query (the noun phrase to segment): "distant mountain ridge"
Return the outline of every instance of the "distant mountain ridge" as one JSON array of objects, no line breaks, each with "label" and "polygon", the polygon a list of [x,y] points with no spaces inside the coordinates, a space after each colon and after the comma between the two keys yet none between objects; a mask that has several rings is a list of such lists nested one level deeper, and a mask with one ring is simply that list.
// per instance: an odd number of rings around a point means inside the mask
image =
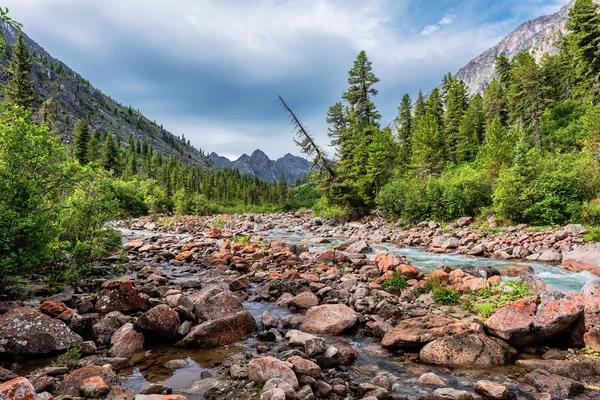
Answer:
[{"label": "distant mountain ridge", "polygon": [[208,156],[216,168],[233,168],[238,169],[240,173],[254,176],[264,181],[278,181],[283,170],[286,181],[291,185],[308,174],[310,168],[308,160],[288,153],[284,156],[276,160],[272,160],[262,151],[257,149],[249,156],[245,153],[236,160],[232,161],[213,152]]},{"label": "distant mountain ridge", "polygon": [[[91,128],[113,133],[121,143],[124,148],[127,144],[129,135],[140,141],[146,140],[157,151],[166,156],[172,155],[186,164],[196,166],[206,170],[212,166],[206,154],[171,133],[132,108],[119,103],[92,86],[89,82],[61,61],[53,57],[38,44],[24,33],[24,40],[32,59],[31,78],[34,84],[34,90],[40,101],[33,108],[37,108],[45,100],[53,98],[57,106],[55,129],[59,132],[63,141],[70,142],[74,124],[80,119],[86,118]],[[0,22],[0,30],[9,48],[2,62],[6,65],[10,50],[17,40],[18,30],[4,22]],[[10,76],[0,67],[0,85],[5,85]]]},{"label": "distant mountain ridge", "polygon": [[576,1],[572,0],[553,15],[542,16],[526,22],[520,25],[496,45],[473,59],[456,73],[455,78],[463,80],[467,86],[469,94],[482,93],[496,75],[494,67],[496,56],[503,52],[510,60],[523,51],[528,50],[538,62],[545,53],[556,54],[559,50],[557,46],[562,37],[566,32],[566,25],[569,11]]}]

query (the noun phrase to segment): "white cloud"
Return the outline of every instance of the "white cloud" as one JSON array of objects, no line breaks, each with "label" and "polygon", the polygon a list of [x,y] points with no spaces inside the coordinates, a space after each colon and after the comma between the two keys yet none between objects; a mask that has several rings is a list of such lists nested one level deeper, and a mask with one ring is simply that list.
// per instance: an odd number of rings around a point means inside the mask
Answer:
[{"label": "white cloud", "polygon": [[440,30],[440,25],[436,24],[432,25],[429,25],[425,27],[421,33],[421,35],[426,36],[428,36]]}]

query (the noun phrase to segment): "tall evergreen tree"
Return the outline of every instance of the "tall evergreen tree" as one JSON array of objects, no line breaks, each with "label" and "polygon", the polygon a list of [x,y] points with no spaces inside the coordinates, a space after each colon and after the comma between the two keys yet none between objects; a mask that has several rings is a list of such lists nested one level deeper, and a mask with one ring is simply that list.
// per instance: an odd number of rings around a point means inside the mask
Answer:
[{"label": "tall evergreen tree", "polygon": [[457,162],[469,162],[474,160],[479,150],[480,144],[482,143],[485,132],[485,119],[483,107],[483,99],[478,93],[469,101],[469,106],[461,121],[457,135],[456,152]]},{"label": "tall evergreen tree", "polygon": [[426,114],[434,118],[439,122],[437,123],[441,125],[443,121],[444,110],[443,101],[439,89],[435,87],[432,91],[429,96],[425,102],[425,106]]},{"label": "tall evergreen tree", "polygon": [[288,188],[288,184],[286,180],[285,175],[283,171],[281,171],[278,184],[279,198],[279,204],[283,207],[287,202],[289,189]]},{"label": "tall evergreen tree", "polygon": [[508,87],[510,78],[511,64],[510,60],[506,56],[504,53],[501,53],[496,56],[495,69],[497,74],[499,78],[499,82],[505,87]]},{"label": "tall evergreen tree", "polygon": [[87,155],[86,157],[88,162],[97,162],[100,160],[101,156],[101,151],[100,144],[95,134],[91,134],[89,139],[87,147]]},{"label": "tall evergreen tree", "polygon": [[540,121],[542,116],[550,100],[546,97],[547,89],[544,85],[540,69],[535,60],[528,52],[521,52],[513,61],[510,84],[509,95],[509,103],[511,114],[511,119],[513,123],[520,123],[530,131],[537,147],[541,150]]},{"label": "tall evergreen tree", "polygon": [[114,171],[117,175],[118,171],[119,161],[118,163],[119,156],[119,152],[117,147],[113,138],[113,134],[109,132],[106,134],[102,149],[102,153],[101,166],[107,171]]},{"label": "tall evergreen tree", "polygon": [[452,161],[456,162],[457,158],[456,151],[459,128],[465,112],[468,106],[468,99],[466,86],[463,81],[453,80],[449,85],[448,91],[446,95],[446,111],[444,117],[444,131],[449,148],[448,149],[449,156]]},{"label": "tall evergreen tree", "polygon": [[445,158],[445,142],[441,125],[438,118],[427,113],[424,117],[420,118],[417,122],[412,140],[412,153],[411,162],[415,172],[419,177],[424,178],[429,175],[441,173]]},{"label": "tall evergreen tree", "polygon": [[494,119],[499,119],[503,125],[508,125],[508,103],[506,90],[498,80],[494,78],[485,90],[483,98],[484,100],[484,107],[486,126],[489,126]]},{"label": "tall evergreen tree", "polygon": [[348,84],[351,86],[342,96],[348,103],[351,107],[353,118],[359,121],[367,123],[371,123],[377,120],[381,117],[377,111],[371,97],[377,96],[378,91],[372,86],[380,81],[372,71],[372,64],[367,57],[365,51],[361,51],[357,57],[353,67],[349,72]]},{"label": "tall evergreen tree", "polygon": [[410,161],[411,151],[411,139],[413,128],[412,113],[411,115],[412,106],[412,102],[409,95],[405,94],[402,99],[400,106],[398,108],[398,116],[396,117],[396,121],[399,126],[398,129],[398,140],[399,144],[398,159],[397,165],[403,168],[408,165]]},{"label": "tall evergreen tree", "polygon": [[569,13],[567,28],[570,32],[567,35],[567,42],[574,47],[572,63],[577,80],[576,85],[576,96],[584,99],[591,89],[596,98],[600,98],[600,16],[599,12],[600,6],[593,0],[576,0]]},{"label": "tall evergreen tree", "polygon": [[419,119],[425,115],[426,111],[425,101],[424,96],[422,90],[419,90],[418,97],[417,95],[417,100],[415,101],[414,112],[414,120],[415,122]]},{"label": "tall evergreen tree", "polygon": [[77,122],[75,126],[73,134],[73,153],[74,157],[78,160],[80,164],[84,165],[88,163],[88,146],[90,138],[90,129],[87,120],[82,119]]},{"label": "tall evergreen tree", "polygon": [[9,105],[14,105],[22,107],[26,109],[31,109],[36,97],[33,87],[33,82],[30,77],[31,61],[25,43],[22,32],[20,30],[17,41],[12,50],[12,57],[10,61],[9,66],[6,70],[10,76],[8,83],[4,88],[5,102]]},{"label": "tall evergreen tree", "polygon": [[326,122],[330,125],[328,129],[328,135],[331,141],[330,144],[333,148],[342,144],[348,131],[348,119],[346,111],[342,103],[338,102],[329,108],[327,115]]}]

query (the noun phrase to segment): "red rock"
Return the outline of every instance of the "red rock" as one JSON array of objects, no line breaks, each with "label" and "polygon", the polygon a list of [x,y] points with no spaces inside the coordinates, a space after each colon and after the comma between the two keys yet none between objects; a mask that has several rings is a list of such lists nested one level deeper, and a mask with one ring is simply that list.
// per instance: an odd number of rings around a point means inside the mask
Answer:
[{"label": "red rock", "polygon": [[93,376],[83,380],[83,382],[80,388],[80,392],[84,395],[85,398],[91,398],[102,397],[109,393],[110,389],[104,380],[99,376]]},{"label": "red rock", "polygon": [[379,253],[381,254],[376,254],[371,257],[371,260],[375,262],[381,272],[393,271],[404,262],[403,258],[399,255],[395,253]]},{"label": "red rock", "polygon": [[135,287],[132,281],[128,280],[115,280],[107,282],[103,286],[104,288],[100,291],[96,305],[96,310],[101,313],[108,313],[112,311],[129,312],[144,310],[147,308],[147,302],[145,297],[141,295]]},{"label": "red rock", "polygon": [[109,355],[116,357],[130,358],[137,353],[144,349],[145,340],[143,334],[135,330],[133,324],[127,323],[121,327],[112,335],[110,345]]},{"label": "red rock", "polygon": [[23,377],[19,377],[11,380],[7,382],[0,384],[0,399],[13,400],[36,400],[36,392],[33,386],[30,381]]},{"label": "red rock", "polygon": [[345,330],[353,326],[357,321],[356,312],[344,304],[327,304],[313,307],[308,310],[300,328],[301,331],[309,333],[338,335]]},{"label": "red rock", "polygon": [[211,238],[215,238],[217,239],[221,237],[222,235],[220,230],[216,228],[212,228],[209,233],[209,237]]},{"label": "red rock", "polygon": [[488,367],[505,365],[508,360],[508,356],[510,352],[508,345],[500,340],[491,338],[481,333],[462,333],[462,334],[447,336],[437,339],[429,343],[422,348],[419,354],[420,360],[424,363],[452,367]]},{"label": "red rock", "polygon": [[129,251],[134,251],[139,249],[143,244],[142,240],[137,239],[128,242],[123,245],[124,248]]},{"label": "red rock", "polygon": [[382,346],[388,348],[419,348],[439,338],[449,335],[455,335],[473,331],[472,327],[459,320],[454,319],[441,316],[427,315],[427,316],[412,318],[401,321],[398,325],[386,333],[382,340]]},{"label": "red rock", "polygon": [[462,281],[467,275],[466,273],[459,269],[455,269],[449,273],[449,281],[453,283],[463,282]]},{"label": "red rock", "polygon": [[443,271],[434,271],[429,275],[428,279],[433,279],[443,284],[447,284],[449,281],[449,274]]},{"label": "red rock", "polygon": [[176,337],[180,325],[180,321],[178,313],[165,304],[161,304],[144,313],[135,321],[135,328],[142,332],[150,338],[157,339],[172,339]]},{"label": "red rock", "polygon": [[258,328],[256,322],[252,316],[248,311],[244,310],[231,315],[228,315],[220,318],[207,321],[193,328],[189,334],[178,343],[178,345],[189,347],[208,348],[221,346],[235,342]]},{"label": "red rock", "polygon": [[67,310],[67,306],[61,302],[56,302],[49,300],[45,300],[40,307],[40,311],[45,314],[53,318],[57,317],[58,315]]},{"label": "red rock", "polygon": [[52,352],[63,351],[75,346],[81,345],[83,341],[81,337],[72,331],[62,321],[52,318],[33,309],[26,307],[19,307],[8,312],[0,316],[0,354],[44,354]]},{"label": "red rock", "polygon": [[417,267],[405,264],[402,264],[396,269],[399,270],[406,279],[414,279],[418,278],[420,274],[420,270]]},{"label": "red rock", "polygon": [[490,333],[515,345],[520,346],[539,342],[559,335],[565,331],[571,324],[577,320],[583,311],[583,297],[578,294],[566,294],[555,291],[548,291],[541,295],[541,302],[538,306],[536,297],[526,297],[521,300],[508,304],[494,314],[486,321],[485,326]]},{"label": "red rock", "polygon": [[211,287],[190,295],[189,298],[194,305],[194,313],[198,319],[203,321],[220,318],[243,310],[243,306],[241,300],[231,293],[215,287]]},{"label": "red rock", "polygon": [[600,244],[589,244],[575,248],[571,251],[563,254],[562,267],[571,271],[589,271],[596,275],[600,275]]},{"label": "red rock", "polygon": [[90,365],[76,370],[65,377],[57,389],[56,395],[61,396],[67,396],[78,397],[80,393],[80,389],[84,381],[88,378],[96,376],[100,377],[106,384],[110,386],[119,384],[119,381],[116,375],[110,367]]},{"label": "red rock", "polygon": [[198,248],[197,247],[194,243],[186,243],[188,244],[184,244],[181,249],[184,252],[188,251],[192,251]]},{"label": "red rock", "polygon": [[475,391],[485,396],[485,398],[493,400],[502,400],[507,399],[509,395],[509,391],[507,387],[503,385],[493,382],[485,380],[477,381],[474,387]]},{"label": "red rock", "polygon": [[194,253],[193,253],[190,251],[182,251],[182,252],[178,254],[175,258],[179,261],[186,261],[188,262],[192,260],[193,258]]},{"label": "red rock", "polygon": [[289,302],[289,304],[297,308],[306,309],[319,305],[319,301],[318,297],[311,292],[303,292],[293,297]]},{"label": "red rock", "polygon": [[316,256],[316,261],[326,263],[350,263],[351,261],[346,255],[341,252],[333,250],[328,250],[322,253],[321,253]]},{"label": "red rock", "polygon": [[279,378],[291,385],[295,389],[297,389],[299,385],[298,380],[294,372],[282,361],[270,356],[266,357],[253,359],[248,365],[248,377],[250,381],[256,382],[262,384],[273,378]]}]

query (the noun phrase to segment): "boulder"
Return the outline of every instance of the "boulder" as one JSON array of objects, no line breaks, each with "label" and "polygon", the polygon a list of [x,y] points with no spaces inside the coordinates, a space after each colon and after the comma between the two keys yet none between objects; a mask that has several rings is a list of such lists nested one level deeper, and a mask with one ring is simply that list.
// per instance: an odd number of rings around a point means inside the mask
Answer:
[{"label": "boulder", "polygon": [[107,385],[111,386],[120,384],[118,378],[111,368],[107,366],[100,366],[90,365],[76,370],[65,377],[58,387],[56,393],[59,396],[66,396],[77,397],[79,396],[81,387],[83,383],[87,378],[96,377],[100,377]]},{"label": "boulder", "polygon": [[124,315],[118,311],[114,311],[107,314],[101,319],[92,326],[92,331],[94,336],[99,343],[103,345],[108,345],[113,334],[118,329],[126,323],[132,321],[132,318]]},{"label": "boulder", "polygon": [[127,323],[119,328],[112,336],[110,343],[109,355],[116,357],[130,358],[137,353],[143,350],[145,342],[143,334],[134,329],[134,325],[130,323]]},{"label": "boulder", "polygon": [[371,256],[371,260],[375,262],[378,268],[381,272],[392,271],[405,262],[402,256],[396,253],[381,253]]},{"label": "boulder", "polygon": [[289,384],[296,390],[299,386],[298,379],[290,367],[289,367],[282,361],[271,356],[261,358],[254,358],[248,365],[248,380],[261,384],[263,384],[271,379],[276,378],[283,380]]},{"label": "boulder", "polygon": [[16,374],[9,370],[4,368],[0,367],[0,382],[3,382],[8,381],[14,379],[18,377]]},{"label": "boulder", "polygon": [[37,400],[36,391],[31,383],[28,379],[21,377],[10,380],[10,381],[0,384],[0,399],[5,400]]},{"label": "boulder", "polygon": [[482,394],[486,399],[495,400],[502,400],[507,399],[509,395],[509,391],[507,387],[501,384],[500,384],[486,380],[481,380],[476,382],[474,388],[476,392]]},{"label": "boulder", "polygon": [[535,387],[541,392],[545,392],[550,394],[553,400],[559,400],[571,398],[581,393],[585,390],[585,386],[581,383],[577,381],[557,375],[555,375],[543,370],[537,370],[528,374],[528,382]]},{"label": "boulder", "polygon": [[422,347],[428,343],[447,335],[454,335],[471,331],[472,329],[462,321],[441,316],[431,315],[427,316],[412,318],[401,321],[397,326],[386,333],[382,340],[382,346],[388,348],[418,348]]},{"label": "boulder", "polygon": [[300,330],[307,333],[337,335],[354,326],[357,321],[356,312],[344,304],[328,304],[310,308],[302,322]]},{"label": "boulder", "polygon": [[83,339],[77,334],[70,330],[68,326],[60,320],[54,319],[31,308],[25,307],[20,307],[7,312],[0,316],[0,354],[44,354],[59,351],[63,351],[75,346],[79,346],[83,343]]},{"label": "boulder", "polygon": [[481,396],[471,392],[465,390],[461,390],[452,388],[439,388],[434,391],[434,399],[453,400],[481,400]]},{"label": "boulder", "polygon": [[254,331],[258,328],[254,319],[248,311],[243,310],[234,314],[207,321],[193,328],[191,332],[177,344],[188,347],[210,348],[216,347],[232,343],[242,338],[246,335]]},{"label": "boulder", "polygon": [[556,291],[547,291],[541,295],[541,300],[539,304],[536,297],[530,296],[509,304],[505,306],[490,317],[485,324],[486,330],[493,335],[518,346],[522,346],[543,341],[560,335],[576,321],[583,311],[584,306],[582,294],[567,294]]},{"label": "boulder", "polygon": [[442,337],[429,343],[422,348],[419,354],[420,360],[425,363],[450,367],[468,367],[472,366],[481,367],[488,367],[505,365],[511,348],[505,343],[499,340],[487,336],[481,333],[464,333],[455,335]]},{"label": "boulder", "polygon": [[418,380],[418,383],[423,385],[438,386],[444,386],[448,384],[448,380],[442,378],[436,374],[432,372],[428,372],[421,375]]},{"label": "boulder", "polygon": [[279,325],[279,321],[277,317],[265,310],[261,316],[261,322],[264,330],[268,330],[272,328],[278,329]]},{"label": "boulder", "polygon": [[562,265],[565,269],[572,271],[589,271],[596,275],[600,275],[600,244],[594,243],[596,244],[589,244],[577,247],[567,253],[563,254]]},{"label": "boulder", "polygon": [[589,360],[578,360],[528,359],[523,359],[521,360],[517,360],[516,365],[523,368],[528,372],[532,372],[536,370],[544,370],[553,374],[575,379],[582,379],[594,377],[597,374],[595,361]]},{"label": "boulder", "polygon": [[138,311],[142,311],[147,309],[147,301],[145,297],[141,295],[135,287],[132,281],[128,280],[114,280],[103,283],[103,288],[100,292],[95,306],[97,311],[101,313],[108,313],[114,311],[118,311],[124,313]]},{"label": "boulder", "polygon": [[[598,351],[600,350],[600,280],[596,280],[588,283],[582,288],[581,292],[584,297],[584,311],[578,326],[579,334],[584,336],[582,338],[585,347],[591,350]],[[581,338],[577,341],[581,342]]]},{"label": "boulder", "polygon": [[460,227],[468,226],[474,222],[474,218],[470,216],[465,216],[467,217],[462,217],[457,220],[457,225]]},{"label": "boulder", "polygon": [[189,298],[194,304],[194,313],[199,320],[204,321],[221,318],[226,316],[231,315],[243,310],[243,306],[241,300],[230,292],[215,287],[211,287],[190,295]]},{"label": "boulder", "polygon": [[349,253],[367,253],[372,252],[372,248],[369,246],[367,242],[363,241],[358,241],[346,247],[346,251]]},{"label": "boulder", "polygon": [[294,366],[292,368],[295,373],[309,376],[313,378],[319,378],[321,375],[321,368],[317,364],[312,361],[299,356],[293,356],[286,360]]},{"label": "boulder", "polygon": [[93,376],[88,378],[84,379],[80,389],[81,394],[86,398],[94,398],[103,397],[109,393],[110,389],[104,380],[99,376]]},{"label": "boulder", "polygon": [[40,311],[45,314],[53,318],[57,317],[59,315],[68,309],[68,308],[65,304],[61,302],[57,302],[49,300],[45,300],[40,307]]},{"label": "boulder", "polygon": [[284,400],[286,399],[286,395],[284,390],[280,388],[273,388],[263,392],[260,397],[259,400]]},{"label": "boulder", "polygon": [[136,329],[142,332],[150,338],[155,339],[172,339],[176,337],[180,325],[180,321],[178,313],[165,304],[161,304],[144,313],[136,320],[135,325]]},{"label": "boulder", "polygon": [[288,304],[297,308],[306,309],[316,306],[320,303],[318,297],[311,292],[302,292],[291,299]]},{"label": "boulder", "polygon": [[249,288],[249,281],[247,276],[245,275],[241,275],[241,276],[235,279],[229,283],[229,290],[234,291],[232,292],[243,290]]}]

